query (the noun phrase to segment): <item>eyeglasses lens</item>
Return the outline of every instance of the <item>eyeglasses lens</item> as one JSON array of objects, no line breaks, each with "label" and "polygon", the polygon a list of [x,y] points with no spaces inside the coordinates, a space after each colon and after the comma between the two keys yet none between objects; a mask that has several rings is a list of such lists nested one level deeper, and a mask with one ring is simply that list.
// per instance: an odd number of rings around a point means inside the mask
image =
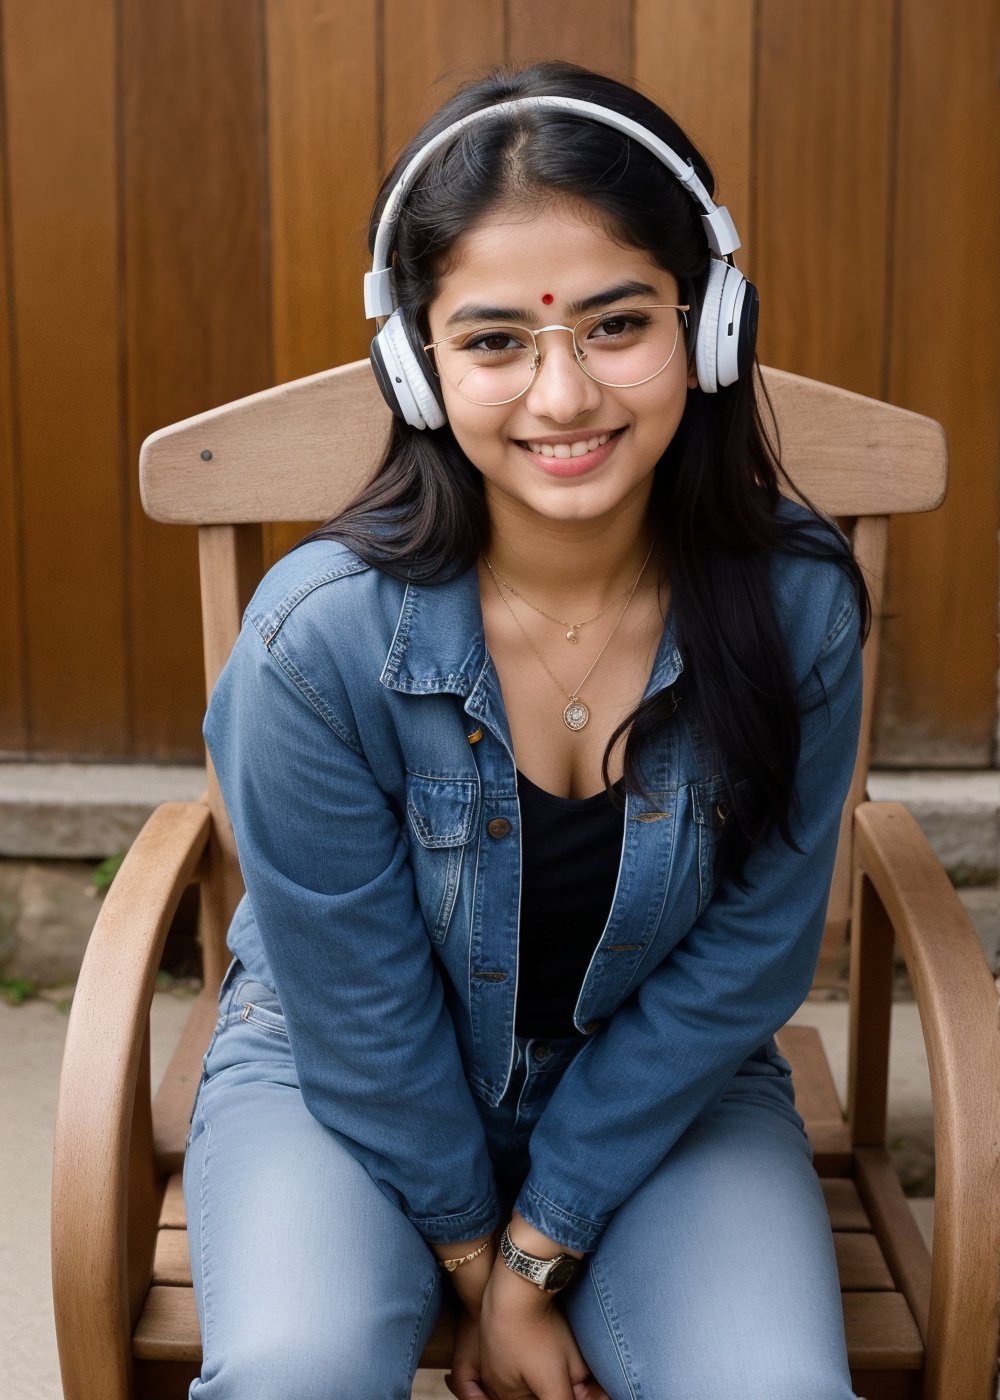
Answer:
[{"label": "eyeglasses lens", "polygon": [[[592,380],[610,387],[632,387],[652,379],[670,364],[680,339],[681,311],[674,307],[642,306],[587,316],[573,330],[576,359],[580,367]],[[498,406],[520,397],[530,387],[544,353],[543,343],[524,327],[499,324],[461,333],[434,346],[440,375],[466,399],[483,406]],[[558,327],[541,335],[569,329]]]}]

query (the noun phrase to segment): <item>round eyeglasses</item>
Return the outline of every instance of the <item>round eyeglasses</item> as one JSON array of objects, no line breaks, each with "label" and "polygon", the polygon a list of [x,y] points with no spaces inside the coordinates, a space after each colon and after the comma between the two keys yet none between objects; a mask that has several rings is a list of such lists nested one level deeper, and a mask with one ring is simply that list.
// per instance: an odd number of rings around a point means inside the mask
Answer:
[{"label": "round eyeglasses", "polygon": [[438,376],[470,402],[483,406],[500,406],[520,398],[530,388],[542,360],[538,336],[551,331],[563,331],[571,334],[576,361],[587,377],[607,387],[630,388],[649,382],[669,366],[679,342],[681,319],[686,327],[689,305],[644,305],[586,315],[572,327],[556,323],[535,329],[504,323],[482,325],[427,344],[422,348],[432,354]]}]

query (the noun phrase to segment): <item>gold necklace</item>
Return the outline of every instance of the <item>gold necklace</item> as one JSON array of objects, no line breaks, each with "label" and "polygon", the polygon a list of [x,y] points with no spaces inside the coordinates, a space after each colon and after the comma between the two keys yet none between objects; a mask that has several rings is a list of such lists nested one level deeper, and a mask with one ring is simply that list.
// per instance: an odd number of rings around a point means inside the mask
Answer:
[{"label": "gold necklace", "polygon": [[[603,655],[618,629],[630,604],[651,556],[652,545],[641,569],[628,591],[628,596],[619,616],[595,659],[573,691],[568,694],[568,702],[562,713],[564,722],[571,731],[578,732],[586,726],[590,718],[590,710],[579,694]],[[528,644],[547,673],[561,693],[566,693],[564,685],[551,669],[517,616],[503,592],[497,577],[483,556],[499,595]]]},{"label": "gold necklace", "polygon": [[484,562],[495,582],[502,584],[513,596],[517,597],[530,608],[544,617],[566,629],[565,636],[568,642],[575,644],[579,642],[578,633],[579,629],[598,619],[613,608],[630,590],[630,585],[626,585],[621,592],[599,611],[590,617],[579,622],[570,622],[555,617],[531,602],[497,571],[484,554]]}]

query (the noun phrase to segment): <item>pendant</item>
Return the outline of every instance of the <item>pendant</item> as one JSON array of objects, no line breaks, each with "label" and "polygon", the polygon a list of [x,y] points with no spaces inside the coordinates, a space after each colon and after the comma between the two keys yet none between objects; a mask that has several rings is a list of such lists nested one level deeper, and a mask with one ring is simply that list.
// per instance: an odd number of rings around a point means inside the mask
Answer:
[{"label": "pendant", "polygon": [[566,634],[566,640],[571,643],[575,644],[578,643],[578,637],[576,625],[571,624]]},{"label": "pendant", "polygon": [[583,729],[589,721],[590,715],[589,709],[583,701],[577,697],[572,697],[563,712],[564,723],[571,731],[578,731]]}]

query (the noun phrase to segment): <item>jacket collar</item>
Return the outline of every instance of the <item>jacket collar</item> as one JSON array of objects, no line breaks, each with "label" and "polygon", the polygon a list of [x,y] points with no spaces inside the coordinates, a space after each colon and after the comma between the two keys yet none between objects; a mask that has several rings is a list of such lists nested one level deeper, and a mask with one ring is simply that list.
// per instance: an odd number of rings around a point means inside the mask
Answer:
[{"label": "jacket collar", "polygon": [[470,693],[487,660],[477,572],[474,567],[446,583],[434,585],[407,583],[395,631],[380,679],[387,688],[413,694],[454,693],[465,697]]},{"label": "jacket collar", "polygon": [[[488,659],[484,633],[477,571],[474,567],[447,583],[434,585],[407,583],[396,628],[380,678],[387,688],[410,694],[453,693],[467,698],[481,676]],[[645,694],[649,695],[673,683],[684,668],[675,638],[673,616],[670,612],[660,641]]]}]

